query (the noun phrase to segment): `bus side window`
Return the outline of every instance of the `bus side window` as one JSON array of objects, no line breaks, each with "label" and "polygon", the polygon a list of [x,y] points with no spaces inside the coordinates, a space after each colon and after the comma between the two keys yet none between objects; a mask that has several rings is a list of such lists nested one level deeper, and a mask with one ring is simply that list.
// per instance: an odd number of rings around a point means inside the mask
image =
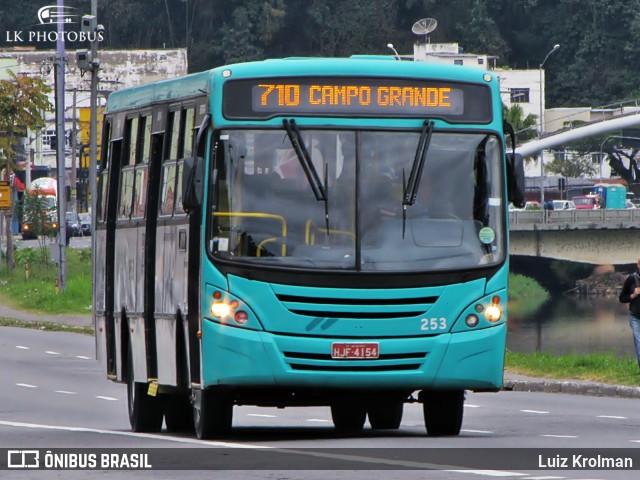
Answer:
[{"label": "bus side window", "polygon": [[148,175],[148,165],[150,157],[151,143],[152,118],[149,114],[140,118],[139,122],[138,137],[138,155],[135,176],[133,196],[133,206],[132,217],[137,218],[143,218],[145,214],[146,203],[147,199]]},{"label": "bus side window", "polygon": [[[104,125],[103,138],[101,149],[101,168],[98,170],[96,179],[97,183],[96,222],[100,223],[104,222],[106,210],[107,198],[107,181],[110,167],[113,162],[114,151],[113,153],[114,146],[111,140],[112,124],[111,119],[107,118]],[[117,145],[119,148],[120,144],[118,141]]]},{"label": "bus side window", "polygon": [[121,170],[121,174],[119,198],[118,209],[118,219],[127,219],[130,217],[133,192],[134,169]]},{"label": "bus side window", "polygon": [[183,162],[178,162],[176,175],[177,177],[175,195],[175,214],[183,214],[185,213],[182,202],[182,180],[183,166]]},{"label": "bus side window", "polygon": [[174,163],[168,163],[163,166],[161,194],[160,214],[163,216],[172,216],[176,197],[176,172],[177,168]]},{"label": "bus side window", "polygon": [[189,108],[184,111],[185,115],[184,127],[183,140],[183,153],[182,158],[187,158],[192,156],[193,152],[193,148],[195,121],[195,113],[194,108]]},{"label": "bus side window", "polygon": [[167,159],[175,160],[181,157],[180,138],[181,116],[181,110],[171,111],[169,115],[170,129],[168,155]]},{"label": "bus side window", "polygon": [[134,195],[133,210],[132,216],[138,218],[144,217],[147,195],[148,177],[147,173],[148,171],[146,165],[143,167],[138,167],[135,171]]},{"label": "bus side window", "polygon": [[135,165],[136,163],[138,139],[138,125],[139,121],[137,117],[127,120],[127,128],[128,150],[128,160],[127,165]]}]

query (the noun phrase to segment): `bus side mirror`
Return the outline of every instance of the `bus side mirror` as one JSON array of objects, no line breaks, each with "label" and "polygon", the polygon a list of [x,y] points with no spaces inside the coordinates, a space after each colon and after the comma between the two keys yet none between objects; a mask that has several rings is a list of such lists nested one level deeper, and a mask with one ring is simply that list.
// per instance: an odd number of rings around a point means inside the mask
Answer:
[{"label": "bus side mirror", "polygon": [[197,209],[201,206],[202,202],[204,187],[204,159],[201,157],[190,157],[184,160],[182,183],[182,193],[183,191],[182,201],[184,210],[189,213]]},{"label": "bus side mirror", "polygon": [[506,155],[507,165],[507,171],[508,201],[513,203],[516,208],[523,208],[525,205],[525,177],[523,155],[509,153]]}]

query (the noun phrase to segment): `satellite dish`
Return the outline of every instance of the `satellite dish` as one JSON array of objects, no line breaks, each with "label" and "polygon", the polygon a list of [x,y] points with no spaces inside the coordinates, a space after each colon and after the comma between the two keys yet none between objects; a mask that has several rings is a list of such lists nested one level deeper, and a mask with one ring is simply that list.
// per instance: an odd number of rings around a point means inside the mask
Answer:
[{"label": "satellite dish", "polygon": [[420,20],[416,21],[412,27],[412,32],[417,35],[426,35],[430,33],[436,29],[437,25],[437,21],[433,18],[425,18]]}]

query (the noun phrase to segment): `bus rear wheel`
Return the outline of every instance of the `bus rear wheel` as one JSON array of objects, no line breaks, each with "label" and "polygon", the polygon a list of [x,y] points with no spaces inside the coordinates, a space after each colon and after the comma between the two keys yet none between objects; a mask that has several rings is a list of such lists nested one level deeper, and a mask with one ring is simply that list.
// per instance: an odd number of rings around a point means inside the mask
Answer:
[{"label": "bus rear wheel", "polygon": [[368,418],[372,429],[398,429],[400,426],[403,414],[403,409],[404,403],[401,401],[379,401],[369,405],[368,410]]},{"label": "bus rear wheel", "polygon": [[162,399],[158,396],[152,396],[148,394],[149,385],[146,383],[135,382],[134,377],[131,353],[127,365],[127,394],[129,419],[132,431],[137,432],[158,432],[162,429],[163,413]]},{"label": "bus rear wheel", "polygon": [[192,401],[193,421],[197,437],[200,439],[207,439],[221,437],[230,433],[232,424],[233,406],[232,400],[226,393],[213,390],[201,389],[192,389]]},{"label": "bus rear wheel", "polygon": [[454,390],[450,391],[421,391],[420,398],[423,403],[423,409],[426,431],[429,436],[454,436],[460,433],[463,418],[464,398],[464,390]]},{"label": "bus rear wheel", "polygon": [[331,409],[332,420],[337,431],[341,433],[358,433],[363,429],[366,418],[366,407],[363,405],[350,403],[346,401],[332,404]]}]

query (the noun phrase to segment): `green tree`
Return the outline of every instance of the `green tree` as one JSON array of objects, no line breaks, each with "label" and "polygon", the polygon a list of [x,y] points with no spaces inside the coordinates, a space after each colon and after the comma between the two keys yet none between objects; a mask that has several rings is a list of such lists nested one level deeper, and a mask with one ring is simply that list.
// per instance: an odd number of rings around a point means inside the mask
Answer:
[{"label": "green tree", "polygon": [[575,178],[592,177],[598,172],[597,165],[593,163],[590,154],[584,155],[571,151],[561,152],[555,156],[554,160],[545,164],[545,169],[547,173],[567,177]]},{"label": "green tree", "polygon": [[48,260],[48,254],[45,243],[47,236],[55,236],[56,232],[55,223],[58,219],[52,218],[53,211],[46,197],[42,195],[39,188],[27,194],[26,191],[22,201],[21,210],[23,222],[28,224],[32,234],[36,235],[39,245],[39,261],[46,264]]},{"label": "green tree", "polygon": [[509,109],[503,103],[503,112],[504,120],[511,124],[516,133],[516,139],[518,143],[523,143],[538,136],[537,125],[538,127],[538,117],[534,114],[529,114],[525,116],[522,108],[519,104],[515,103]]},{"label": "green tree", "polygon": [[[1,160],[0,169],[4,169],[6,179],[10,179],[17,166],[15,162],[15,149],[21,136],[25,134],[27,129],[36,129],[44,127],[43,112],[52,108],[47,96],[50,89],[41,78],[17,75],[9,70],[9,80],[0,80],[0,133],[0,149],[3,155]],[[5,215],[7,246],[6,262],[9,269],[15,269],[15,263],[11,227],[13,212],[13,206]],[[12,198],[16,197],[15,190],[12,194]]]}]

